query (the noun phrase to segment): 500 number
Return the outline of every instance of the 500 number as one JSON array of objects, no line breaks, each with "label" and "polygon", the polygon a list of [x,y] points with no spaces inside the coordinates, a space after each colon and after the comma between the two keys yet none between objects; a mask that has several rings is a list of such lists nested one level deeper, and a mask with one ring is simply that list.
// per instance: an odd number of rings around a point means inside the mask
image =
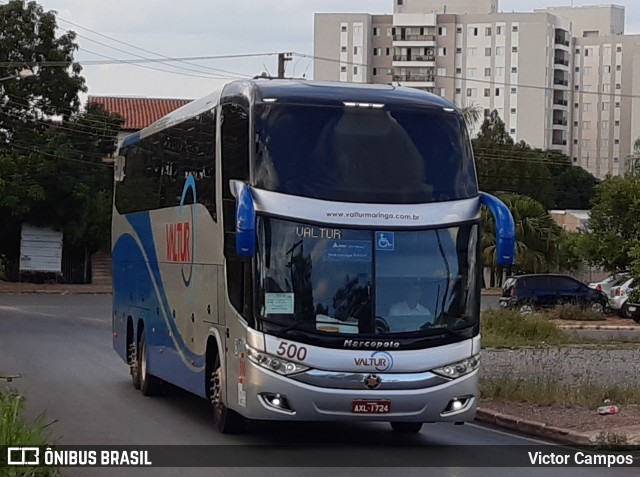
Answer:
[{"label": "500 number", "polygon": [[299,361],[303,361],[306,359],[308,352],[306,347],[297,345],[292,343],[280,342],[277,352],[277,356],[285,356],[291,359],[296,359]]}]

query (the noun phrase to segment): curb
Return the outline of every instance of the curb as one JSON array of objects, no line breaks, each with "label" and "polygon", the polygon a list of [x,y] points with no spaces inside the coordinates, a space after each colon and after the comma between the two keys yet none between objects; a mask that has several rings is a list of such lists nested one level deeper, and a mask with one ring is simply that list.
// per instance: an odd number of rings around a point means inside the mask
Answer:
[{"label": "curb", "polygon": [[112,294],[112,289],[83,289],[79,288],[69,289],[20,289],[19,288],[13,289],[4,289],[0,288],[0,296],[3,295],[108,295]]},{"label": "curb", "polygon": [[[578,445],[591,445],[598,444],[602,434],[600,431],[595,431],[581,432],[549,425],[543,422],[527,420],[511,415],[492,410],[479,407],[476,411],[476,420],[507,429],[521,432],[525,434],[548,439],[565,444]],[[624,435],[630,445],[634,445],[640,443],[639,439],[625,432],[624,428],[620,428],[620,435]]]},{"label": "curb", "polygon": [[566,330],[586,330],[609,331],[640,331],[640,326],[624,326],[602,325],[562,325],[557,327]]}]

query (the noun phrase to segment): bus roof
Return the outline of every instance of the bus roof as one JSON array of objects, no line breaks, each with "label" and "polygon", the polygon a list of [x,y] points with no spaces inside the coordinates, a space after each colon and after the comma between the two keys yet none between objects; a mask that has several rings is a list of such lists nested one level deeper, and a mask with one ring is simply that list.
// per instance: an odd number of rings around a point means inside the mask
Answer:
[{"label": "bus roof", "polygon": [[380,103],[390,106],[415,106],[439,108],[456,108],[454,104],[439,96],[413,88],[390,85],[284,79],[257,78],[250,80],[240,80],[227,82],[223,87],[170,113],[147,127],[125,138],[122,147],[137,143],[142,138],[146,137],[210,110],[227,97],[242,97],[249,104],[269,100],[287,103],[330,105],[340,105],[345,102],[368,103]]}]

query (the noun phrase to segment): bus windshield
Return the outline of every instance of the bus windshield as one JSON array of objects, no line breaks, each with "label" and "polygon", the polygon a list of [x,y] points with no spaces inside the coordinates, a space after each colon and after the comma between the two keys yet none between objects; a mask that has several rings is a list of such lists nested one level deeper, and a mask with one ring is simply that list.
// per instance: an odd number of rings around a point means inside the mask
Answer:
[{"label": "bus windshield", "polygon": [[478,247],[478,224],[470,224],[430,230],[385,231],[324,227],[264,217],[260,217],[258,223],[258,316],[268,322],[316,333],[376,335],[428,334],[444,327],[453,331],[476,325],[479,316],[477,263]]},{"label": "bus windshield", "polygon": [[472,154],[464,121],[459,114],[432,107],[394,107],[370,108],[288,104],[276,103],[256,105],[255,124],[256,134],[255,185],[259,188],[294,195],[326,200],[367,203],[422,203],[463,199],[477,196],[478,190]]}]

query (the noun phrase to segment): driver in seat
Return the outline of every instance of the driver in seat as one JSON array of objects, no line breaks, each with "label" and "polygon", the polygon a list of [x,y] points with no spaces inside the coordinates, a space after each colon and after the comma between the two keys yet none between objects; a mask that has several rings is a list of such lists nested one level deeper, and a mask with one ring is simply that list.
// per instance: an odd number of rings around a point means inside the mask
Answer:
[{"label": "driver in seat", "polygon": [[391,305],[389,312],[389,317],[400,316],[423,316],[429,319],[428,321],[432,321],[433,317],[430,311],[419,302],[422,296],[422,291],[420,285],[412,285],[409,289],[405,300]]}]

